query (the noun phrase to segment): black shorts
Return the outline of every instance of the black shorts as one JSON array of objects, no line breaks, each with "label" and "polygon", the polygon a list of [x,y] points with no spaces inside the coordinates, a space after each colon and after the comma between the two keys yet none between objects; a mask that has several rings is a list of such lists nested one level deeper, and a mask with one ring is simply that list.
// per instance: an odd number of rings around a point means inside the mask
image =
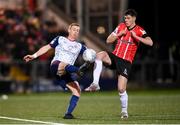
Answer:
[{"label": "black shorts", "polygon": [[128,61],[118,57],[113,54],[114,53],[108,52],[108,54],[111,60],[111,65],[105,65],[108,67],[111,69],[112,69],[116,70],[118,75],[121,75],[127,78],[127,80],[131,69],[131,64],[132,66],[131,62]]}]

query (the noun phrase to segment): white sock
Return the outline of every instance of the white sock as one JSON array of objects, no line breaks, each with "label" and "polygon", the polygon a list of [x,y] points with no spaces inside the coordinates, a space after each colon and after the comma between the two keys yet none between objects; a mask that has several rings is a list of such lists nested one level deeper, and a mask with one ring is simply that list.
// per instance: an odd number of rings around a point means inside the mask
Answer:
[{"label": "white sock", "polygon": [[97,85],[99,85],[99,81],[102,69],[102,61],[101,60],[97,60],[96,58],[95,62],[93,74],[93,83]]},{"label": "white sock", "polygon": [[121,104],[122,112],[127,112],[128,104],[128,96],[126,92],[126,91],[122,93],[119,93]]}]

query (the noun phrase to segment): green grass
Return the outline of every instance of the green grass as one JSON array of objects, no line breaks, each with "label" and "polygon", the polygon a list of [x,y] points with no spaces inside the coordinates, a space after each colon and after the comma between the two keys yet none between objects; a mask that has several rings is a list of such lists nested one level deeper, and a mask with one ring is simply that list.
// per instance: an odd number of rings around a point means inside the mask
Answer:
[{"label": "green grass", "polygon": [[[66,120],[62,119],[68,103],[71,94],[62,92],[54,93],[45,93],[22,95],[9,95],[9,100],[4,100],[0,99],[0,116],[14,117],[16,118],[36,120],[43,121],[59,123],[72,124],[132,124],[153,124],[151,123],[158,124],[176,124],[176,123],[180,124],[180,90],[171,90],[167,91],[163,90],[156,90],[152,91],[149,90],[145,91],[128,91],[129,97],[129,116],[128,120],[120,120],[120,104],[119,97],[117,91],[88,93],[83,92],[77,107],[74,112],[76,119],[70,120]],[[12,124],[10,123],[17,124],[30,124],[30,122],[16,121],[12,120],[0,119],[0,124]]]}]

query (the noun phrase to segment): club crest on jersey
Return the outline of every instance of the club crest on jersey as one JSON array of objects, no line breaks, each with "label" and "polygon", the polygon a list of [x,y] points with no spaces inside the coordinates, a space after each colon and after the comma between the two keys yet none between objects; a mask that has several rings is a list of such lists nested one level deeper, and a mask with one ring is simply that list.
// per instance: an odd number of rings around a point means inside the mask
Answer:
[{"label": "club crest on jersey", "polygon": [[141,29],[139,30],[143,33],[141,34],[146,34],[146,31],[145,30],[141,30]]}]

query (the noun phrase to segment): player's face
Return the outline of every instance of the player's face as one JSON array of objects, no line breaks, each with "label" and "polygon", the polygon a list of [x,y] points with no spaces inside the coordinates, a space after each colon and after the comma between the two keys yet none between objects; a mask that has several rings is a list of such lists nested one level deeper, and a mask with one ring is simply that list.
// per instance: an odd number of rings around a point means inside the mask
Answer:
[{"label": "player's face", "polygon": [[70,39],[75,40],[77,39],[79,35],[80,27],[78,26],[71,26],[71,28],[70,26],[68,30]]},{"label": "player's face", "polygon": [[136,17],[130,16],[131,15],[126,15],[125,17],[124,15],[124,20],[127,27],[131,28],[134,27],[135,23]]}]

